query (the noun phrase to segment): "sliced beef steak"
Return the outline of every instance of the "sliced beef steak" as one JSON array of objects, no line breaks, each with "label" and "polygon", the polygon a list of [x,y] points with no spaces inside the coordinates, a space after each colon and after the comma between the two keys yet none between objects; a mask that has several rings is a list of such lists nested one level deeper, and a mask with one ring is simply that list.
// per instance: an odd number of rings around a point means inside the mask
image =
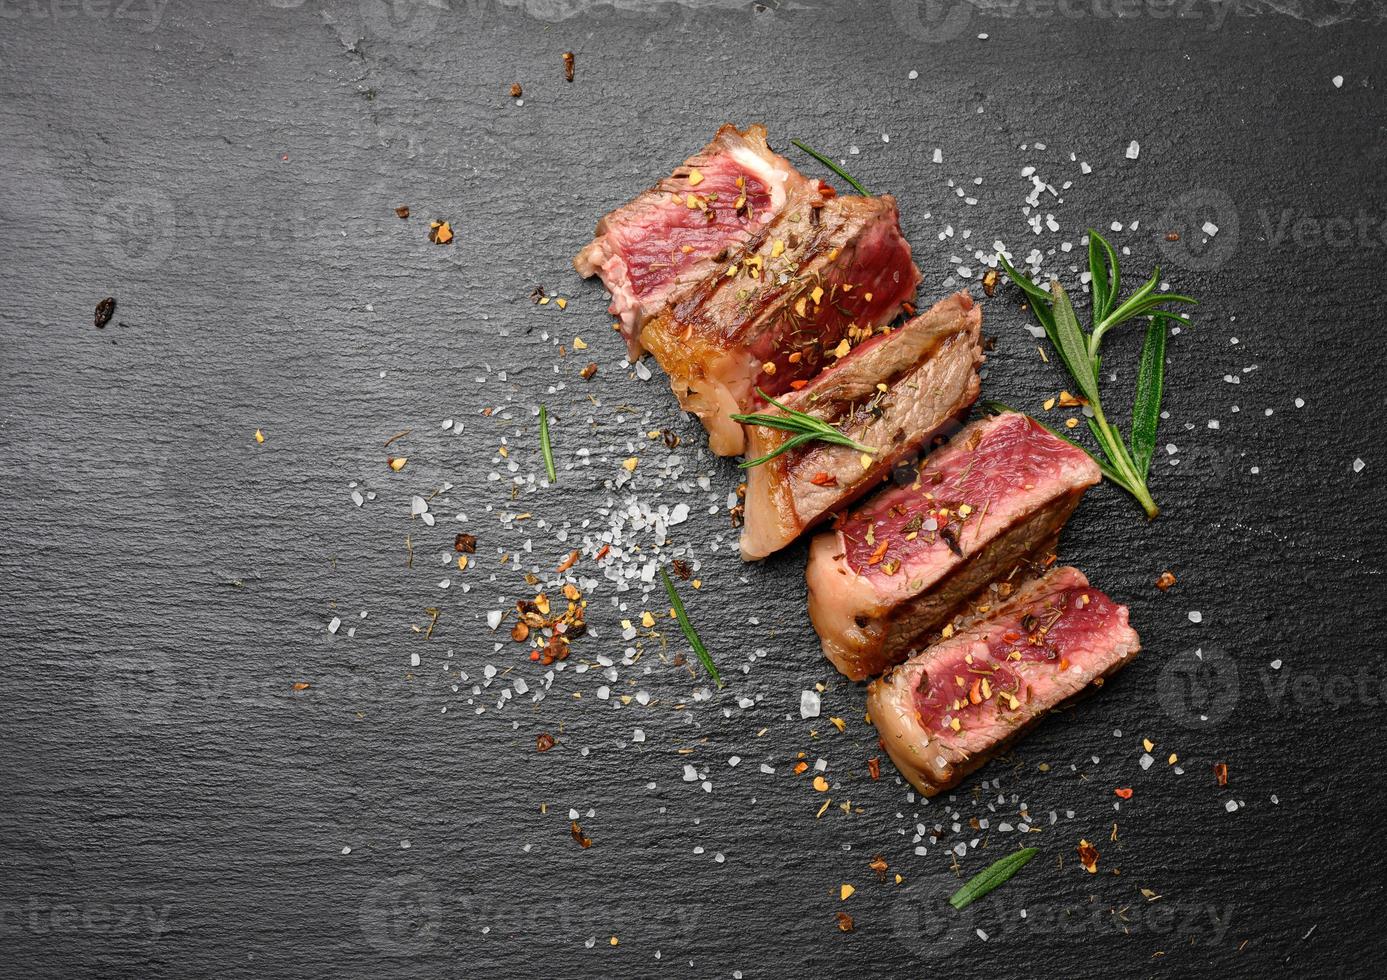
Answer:
[{"label": "sliced beef steak", "polygon": [[730,258],[719,275],[710,278],[648,322],[641,339],[670,377],[683,408],[698,415],[709,432],[711,449],[719,455],[738,455],[746,448],[743,428],[728,415],[765,406],[755,393],[757,386],[774,397],[811,378],[846,353],[852,343],[869,338],[879,326],[892,322],[921,279],[900,229],[895,199],[888,197],[833,197],[820,207],[792,205]]},{"label": "sliced beef steak", "polygon": [[[816,441],[791,450],[749,470],[741,548],[744,559],[760,559],[791,543],[803,530],[865,493],[900,461],[916,452],[971,405],[979,392],[981,311],[967,293],[957,293],[895,330],[868,339],[800,390],[786,393],[781,404],[830,422],[854,440],[877,451],[867,456],[855,449]],[[748,457],[759,457],[773,452],[792,436],[772,428],[753,426],[748,429]]]},{"label": "sliced beef steak", "polygon": [[1088,455],[1022,414],[1008,413],[973,423],[923,461],[913,482],[883,491],[812,542],[807,572],[810,615],[828,658],[850,679],[869,678],[900,662],[933,632],[944,629],[972,596],[1031,556],[1050,550],[1085,489],[1100,481],[1100,470]]},{"label": "sliced beef steak", "polygon": [[798,208],[819,200],[818,183],[801,176],[787,160],[768,149],[764,127],[752,124],[745,132],[725,124],[710,144],[679,167],[671,175],[599,221],[594,239],[573,259],[580,276],[600,275],[612,298],[610,312],[619,317],[633,357],[640,355],[640,332],[648,319],[702,280],[723,270],[726,253],[743,244],[794,200]]},{"label": "sliced beef steak", "polygon": [[1128,624],[1128,610],[1091,586],[1079,570],[1063,566],[1026,585],[984,619],[915,656],[869,686],[868,711],[896,768],[926,797],[951,788],[1024,733],[1050,711],[1092,686],[1101,686],[1105,678],[1129,662],[1140,651],[1139,637]]}]

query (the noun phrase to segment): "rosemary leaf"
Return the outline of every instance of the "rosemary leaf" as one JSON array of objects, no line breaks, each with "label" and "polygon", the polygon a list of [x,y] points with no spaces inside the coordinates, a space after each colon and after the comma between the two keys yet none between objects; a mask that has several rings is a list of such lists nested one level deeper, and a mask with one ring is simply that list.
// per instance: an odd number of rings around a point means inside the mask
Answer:
[{"label": "rosemary leaf", "polygon": [[1120,288],[1120,278],[1116,256],[1110,244],[1097,232],[1089,232],[1089,255],[1093,316],[1094,322],[1101,322],[1109,313]]},{"label": "rosemary leaf", "polygon": [[1038,852],[1033,846],[1012,853],[1000,859],[970,879],[949,899],[949,903],[955,910],[961,910],[1007,881],[1035,857]]},{"label": "rosemary leaf", "polygon": [[547,406],[540,405],[539,424],[540,443],[548,480],[551,485],[557,484],[557,476],[552,452],[549,429]]},{"label": "rosemary leaf", "polygon": [[1050,286],[1056,333],[1059,339],[1059,351],[1083,397],[1092,403],[1098,400],[1096,369],[1072,305],[1061,284],[1053,279]]},{"label": "rosemary leaf", "polygon": [[660,571],[663,584],[679,625],[691,647],[705,669],[719,688],[723,687],[723,682],[709,653],[689,620],[684,606],[667,571],[661,566]]},{"label": "rosemary leaf", "polygon": [[849,183],[860,194],[864,196],[872,195],[856,180],[827,157],[811,148],[799,140],[791,140],[793,145],[805,152],[830,169],[838,176]]},{"label": "rosemary leaf", "polygon": [[1130,433],[1130,446],[1138,474],[1143,480],[1147,478],[1156,443],[1156,436],[1163,390],[1163,379],[1166,336],[1166,325],[1163,317],[1153,317],[1148,327],[1140,358]]},{"label": "rosemary leaf", "polygon": [[734,414],[730,416],[735,421],[791,433],[793,437],[783,442],[768,454],[739,464],[740,468],[746,469],[761,465],[786,452],[812,441],[819,441],[847,447],[870,455],[876,452],[874,448],[855,441],[827,422],[806,413],[792,409],[775,400],[758,388],[757,394],[784,413],[779,415],[764,413]]}]

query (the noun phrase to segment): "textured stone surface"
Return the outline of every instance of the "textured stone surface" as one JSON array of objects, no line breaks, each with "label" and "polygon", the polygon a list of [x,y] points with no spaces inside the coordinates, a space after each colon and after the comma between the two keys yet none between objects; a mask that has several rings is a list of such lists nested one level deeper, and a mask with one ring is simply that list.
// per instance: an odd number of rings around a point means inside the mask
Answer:
[{"label": "textured stone surface", "polygon": [[[1382,603],[1383,221],[1387,219],[1380,7],[1296,7],[1304,15],[1137,5],[1120,21],[1109,8],[697,4],[443,3],[173,2],[161,7],[13,2],[0,7],[0,606],[0,972],[14,976],[614,976],[1372,974],[1381,956]],[[731,488],[734,467],[691,456],[703,440],[661,381],[628,383],[596,284],[575,282],[568,260],[600,216],[699,145],[724,121],[764,121],[781,149],[795,135],[848,162],[867,187],[896,193],[931,296],[943,293],[950,260],[1002,239],[1020,256],[1120,220],[1132,280],[1160,261],[1173,284],[1204,299],[1197,327],[1171,340],[1166,421],[1153,486],[1167,512],[1152,526],[1110,485],[1091,493],[1068,530],[1063,554],[1132,610],[1146,653],[1101,695],[1050,721],[954,804],[911,805],[889,767],[872,783],[864,763],[877,752],[859,689],[833,681],[803,615],[802,548],[744,570],[730,547],[702,548],[726,521],[700,512],[672,535],[696,546],[706,587],[688,605],[731,683],[715,702],[675,711],[699,685],[663,663],[638,680],[660,703],[619,709],[565,672],[546,701],[477,714],[448,685],[488,663],[531,669],[513,646],[494,653],[483,612],[523,589],[494,553],[522,542],[483,510],[509,504],[491,456],[506,435],[523,474],[540,471],[528,413],[543,399],[556,414],[563,461],[582,443],[602,456],[521,502],[549,521],[581,520],[604,502],[627,438],[643,450],[644,410],[683,435],[694,469]],[[1029,803],[1042,856],[1009,885],[959,917],[942,905],[957,883],[945,846],[986,839],[958,863],[968,875],[1017,844],[1017,835],[953,834],[922,858],[912,854],[913,824],[967,820],[1003,793],[993,826]],[[998,337],[984,393],[1031,408],[1064,382],[1038,355],[1010,290],[986,303],[985,330]],[[409,522],[409,497],[441,485],[482,540],[471,594],[436,587],[454,528]],[[1065,190],[1058,234],[1032,235],[1021,212],[1027,163]],[[586,387],[544,332],[587,338],[602,371]],[[789,771],[799,751],[829,759],[836,810]],[[825,680],[823,719],[799,719],[800,691]],[[1136,360],[1133,336],[1108,354],[1120,391]],[[529,304],[536,282],[575,298],[565,313]],[[407,470],[390,475],[383,442],[406,428]],[[426,242],[429,217],[453,220],[455,246]],[[114,322],[97,332],[91,310],[107,294],[119,298]],[[536,530],[534,561],[549,564],[568,550]],[[1079,837],[1101,850],[1099,876],[1078,868]],[[712,795],[680,779],[685,762],[710,770]],[[879,852],[905,884],[878,883],[866,863]],[[432,640],[411,632],[431,605],[445,609]],[[583,851],[568,836],[571,807],[596,844]],[[355,479],[381,495],[361,509],[348,498]],[[481,407],[509,402],[514,420],[482,419]],[[770,650],[745,677],[735,668],[755,646]],[[562,51],[577,52],[576,82],[562,81]],[[1142,736],[1157,741],[1151,770],[1139,769]],[[1166,567],[1181,579],[1169,593],[1151,587]],[[1220,232],[1204,245],[1193,226],[1212,218]],[[548,730],[561,745],[539,756],[534,737]],[[1229,788],[1214,786],[1213,762],[1229,764]],[[1136,790],[1116,813],[1113,786]],[[980,200],[964,206],[946,177]]]}]

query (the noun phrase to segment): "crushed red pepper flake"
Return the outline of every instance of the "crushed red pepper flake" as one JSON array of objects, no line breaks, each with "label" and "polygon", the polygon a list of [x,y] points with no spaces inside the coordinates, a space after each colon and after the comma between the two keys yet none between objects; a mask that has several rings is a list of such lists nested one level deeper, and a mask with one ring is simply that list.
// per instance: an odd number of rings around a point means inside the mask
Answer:
[{"label": "crushed red pepper flake", "polygon": [[1160,574],[1155,583],[1155,587],[1162,591],[1166,591],[1177,583],[1177,577],[1167,569]]},{"label": "crushed red pepper flake", "polygon": [[583,831],[579,823],[571,820],[570,831],[573,838],[583,849],[591,848],[593,842]]},{"label": "crushed red pepper flake", "polygon": [[879,876],[884,875],[889,866],[883,855],[875,855],[869,863],[869,868],[875,872]]},{"label": "crushed red pepper flake", "polygon": [[1217,783],[1218,787],[1226,787],[1228,780],[1228,767],[1226,763],[1220,762],[1214,764],[1213,770]]},{"label": "crushed red pepper flake", "polygon": [[598,366],[596,362],[589,362],[579,373],[582,380],[589,380],[597,374]]},{"label": "crushed red pepper flake", "polygon": [[846,933],[854,931],[855,925],[852,916],[845,912],[841,911],[836,913],[836,917],[839,930]]},{"label": "crushed red pepper flake", "polygon": [[1097,870],[1097,864],[1099,857],[1099,853],[1088,840],[1082,839],[1077,848],[1080,860],[1086,871],[1091,874],[1096,874]]},{"label": "crushed red pepper flake", "polygon": [[880,779],[880,761],[879,757],[874,757],[868,760],[867,765],[870,777],[874,780]]},{"label": "crushed red pepper flake", "polygon": [[394,211],[398,218],[402,220],[406,220],[410,217],[411,211],[409,205],[401,205],[394,208]]},{"label": "crushed red pepper flake", "polygon": [[447,245],[452,243],[454,236],[450,222],[435,220],[430,222],[430,229],[428,235],[430,241],[439,245]]},{"label": "crushed red pepper flake", "polygon": [[454,545],[455,551],[460,553],[473,554],[476,550],[476,537],[470,534],[458,533],[455,538]]},{"label": "crushed red pepper flake", "polygon": [[599,561],[606,557],[610,551],[610,544],[604,544],[600,550],[596,554],[594,560]]},{"label": "crushed red pepper flake", "polygon": [[1132,798],[1134,789],[1127,787],[1115,788],[1114,791],[1115,795],[1121,799],[1128,800]]},{"label": "crushed red pepper flake", "polygon": [[562,573],[572,568],[577,562],[579,558],[579,551],[575,549],[557,566],[556,573]]},{"label": "crushed red pepper flake", "polygon": [[575,75],[575,56],[573,52],[569,51],[563,53],[563,59],[565,78],[566,82],[573,83]]},{"label": "crushed red pepper flake", "polygon": [[310,684],[305,682],[295,682],[292,686],[293,691],[302,691],[310,689]]},{"label": "crushed red pepper flake", "polygon": [[522,86],[518,83],[512,83],[509,90],[512,98],[520,98],[523,94]]},{"label": "crushed red pepper flake", "polygon": [[835,487],[839,484],[836,476],[826,472],[822,471],[814,474],[811,478],[810,482],[814,485],[822,487]]},{"label": "crushed red pepper flake", "polygon": [[543,753],[547,752],[553,748],[557,743],[557,739],[552,734],[545,732],[538,735],[536,739],[536,748],[538,752]]},{"label": "crushed red pepper flake", "polygon": [[987,270],[984,274],[982,281],[983,290],[986,296],[991,297],[995,294],[996,286],[999,279],[999,274],[997,269],[993,268]]}]

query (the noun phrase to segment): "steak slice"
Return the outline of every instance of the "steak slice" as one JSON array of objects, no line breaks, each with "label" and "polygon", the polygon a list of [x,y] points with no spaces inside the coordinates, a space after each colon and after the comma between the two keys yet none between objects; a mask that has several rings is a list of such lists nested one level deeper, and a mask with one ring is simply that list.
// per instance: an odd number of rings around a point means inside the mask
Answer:
[{"label": "steak slice", "polygon": [[[864,468],[862,452],[848,447],[814,441],[749,469],[741,550],[745,559],[760,559],[784,547],[833,510],[852,502],[966,410],[979,393],[981,311],[967,293],[959,292],[897,329],[866,341],[799,391],[786,393],[783,405],[828,421],[856,441],[877,450]],[[770,454],[792,437],[789,433],[760,425],[748,428],[748,457]]]},{"label": "steak slice", "polygon": [[600,275],[612,298],[609,312],[618,316],[633,359],[641,354],[640,333],[647,320],[702,280],[722,270],[726,251],[742,244],[779,214],[790,200],[818,201],[818,184],[801,175],[787,160],[768,149],[764,126],[752,125],[744,131],[724,124],[709,145],[683,163],[671,175],[597,222],[595,238],[573,259],[580,276]]},{"label": "steak slice", "polygon": [[709,278],[647,323],[641,340],[665,370],[684,409],[698,415],[710,435],[710,448],[719,455],[739,455],[745,448],[745,431],[729,414],[765,407],[754,391],[758,386],[773,398],[814,377],[826,365],[846,354],[851,344],[870,338],[877,328],[895,319],[921,279],[901,230],[893,197],[832,197],[820,206],[788,206],[771,225],[755,233],[743,248],[732,255],[720,274]]},{"label": "steak slice", "polygon": [[1096,464],[1084,451],[1056,436],[1025,415],[1009,412],[971,424],[922,463],[913,482],[877,493],[834,530],[818,535],[811,544],[807,573],[810,615],[828,658],[848,677],[858,680],[873,676],[900,662],[932,632],[944,629],[974,594],[1027,559],[1052,549],[1059,533],[1085,490],[1102,477]]},{"label": "steak slice", "polygon": [[1101,688],[1104,679],[1134,658],[1140,648],[1138,636],[1128,623],[1128,609],[1090,586],[1084,575],[1073,567],[1060,567],[1026,585],[985,619],[914,656],[869,686],[868,712],[891,759],[911,784],[927,797],[949,789],[1025,733],[1046,714],[1092,686]]}]

